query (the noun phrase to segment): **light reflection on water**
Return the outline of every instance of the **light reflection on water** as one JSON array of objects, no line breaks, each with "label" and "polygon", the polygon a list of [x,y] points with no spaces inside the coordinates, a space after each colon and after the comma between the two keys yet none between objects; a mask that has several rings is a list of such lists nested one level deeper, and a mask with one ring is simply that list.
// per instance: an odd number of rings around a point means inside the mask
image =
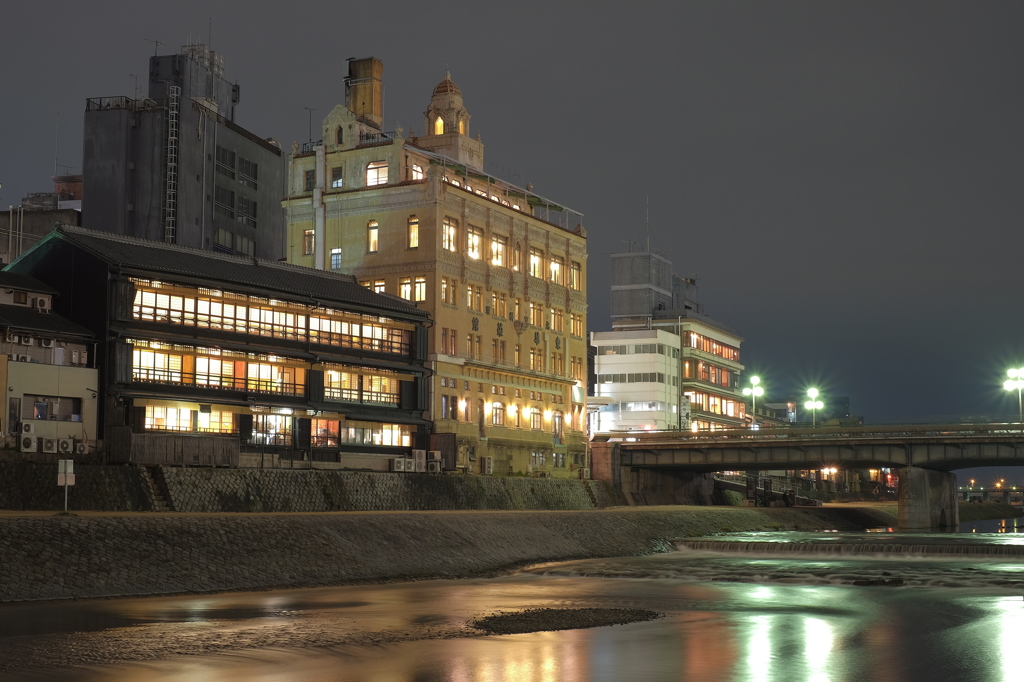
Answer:
[{"label": "light reflection on water", "polygon": [[[369,682],[616,682],[623,680],[731,682],[735,681],[892,682],[979,680],[1006,682],[1021,680],[1016,655],[1024,642],[1024,602],[1019,582],[1000,581],[991,575],[1018,579],[1024,562],[978,557],[953,559],[812,557],[754,558],[734,554],[708,557],[680,554],[570,562],[489,580],[439,581],[242,594],[83,602],[67,605],[19,605],[16,610],[0,606],[0,623],[14,616],[30,625],[36,616],[40,646],[72,645],[81,650],[101,651],[108,636],[124,636],[136,648],[171,646],[151,661],[38,673],[1,679],[138,682],[164,681]],[[371,645],[329,643],[331,632],[401,632],[420,627],[452,628],[479,614],[536,607],[602,606],[658,609],[668,615],[661,620],[602,628],[503,636],[381,641]],[[817,572],[876,571],[881,567],[894,575],[924,569],[951,574],[963,587],[866,587],[788,582]],[[79,608],[110,620],[71,635],[53,617]],[[176,656],[173,651],[202,651],[222,634],[248,642],[204,655]],[[7,660],[4,646],[18,639],[13,630],[0,630],[0,662]],[[709,579],[694,582],[680,578],[688,567]],[[614,568],[620,577],[592,577]],[[732,581],[713,582],[714,570]],[[963,575],[985,574],[968,585]]]}]

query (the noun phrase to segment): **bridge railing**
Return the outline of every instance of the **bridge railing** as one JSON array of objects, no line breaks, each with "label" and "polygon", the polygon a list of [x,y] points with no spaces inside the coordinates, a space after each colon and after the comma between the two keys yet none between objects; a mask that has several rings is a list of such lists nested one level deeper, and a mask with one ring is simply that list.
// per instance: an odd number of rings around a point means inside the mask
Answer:
[{"label": "bridge railing", "polygon": [[1008,438],[1024,438],[1024,425],[1016,423],[960,424],[904,424],[856,426],[787,427],[773,428],[741,428],[694,432],[682,430],[654,431],[617,431],[595,434],[592,440],[599,442],[650,443],[660,442],[689,443],[712,443],[719,444],[730,441],[767,441],[780,439],[821,440],[940,438],[977,436],[982,437],[1004,436]]}]

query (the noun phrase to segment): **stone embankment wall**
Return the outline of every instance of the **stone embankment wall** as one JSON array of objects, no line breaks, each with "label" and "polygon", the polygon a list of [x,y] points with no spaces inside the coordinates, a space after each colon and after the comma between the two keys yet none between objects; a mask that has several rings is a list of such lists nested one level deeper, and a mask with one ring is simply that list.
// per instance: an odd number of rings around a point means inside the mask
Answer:
[{"label": "stone embankment wall", "polygon": [[[83,511],[283,512],[492,509],[497,510],[585,510],[625,504],[625,499],[604,482],[573,479],[549,479],[278,469],[269,470],[85,465],[76,463],[76,485],[69,489],[69,509]],[[0,509],[25,510],[63,510],[64,491],[56,485],[56,465],[27,462],[0,462]]]},{"label": "stone embankment wall", "polygon": [[303,514],[159,514],[7,516],[0,519],[0,602],[264,589],[388,580],[468,577],[538,562],[648,553],[668,549],[670,540],[723,531],[837,528],[850,530],[864,525],[840,515],[843,510],[816,508],[679,508],[674,510],[631,508],[587,511],[509,512],[407,512]]}]

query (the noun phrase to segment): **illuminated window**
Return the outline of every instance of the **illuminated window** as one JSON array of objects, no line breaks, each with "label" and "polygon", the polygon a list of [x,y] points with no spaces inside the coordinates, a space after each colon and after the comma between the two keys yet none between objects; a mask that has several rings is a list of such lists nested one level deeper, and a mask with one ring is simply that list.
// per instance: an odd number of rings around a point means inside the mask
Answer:
[{"label": "illuminated window", "polygon": [[412,280],[408,277],[404,277],[399,279],[399,293],[400,297],[407,300],[411,300],[412,296]]},{"label": "illuminated window", "polygon": [[571,313],[570,315],[571,327],[570,332],[573,336],[582,337],[583,335],[583,322],[581,314]]},{"label": "illuminated window", "polygon": [[551,329],[556,332],[564,332],[564,313],[560,310],[552,308],[550,311]]},{"label": "illuminated window", "polygon": [[491,265],[504,267],[506,263],[506,256],[505,256],[507,241],[504,237],[493,237],[491,243]]},{"label": "illuminated window", "polygon": [[368,252],[377,252],[379,245],[379,229],[377,221],[371,221],[368,223],[367,234],[367,248]]},{"label": "illuminated window", "polygon": [[459,133],[465,135],[466,133],[466,125],[465,120],[460,120],[458,125],[459,127]]},{"label": "illuminated window", "polygon": [[449,218],[445,218],[442,227],[442,248],[452,252],[457,251],[457,222]]},{"label": "illuminated window", "polygon": [[[542,415],[539,409],[535,408],[531,411],[530,419],[531,425],[531,429],[536,430],[542,429],[541,420]],[[544,460],[543,457],[543,453],[540,453],[540,463],[543,467]]]},{"label": "illuminated window", "polygon": [[581,263],[572,260],[570,268],[570,280],[569,285],[571,289],[579,291],[582,290],[582,268]]},{"label": "illuminated window", "polygon": [[529,257],[529,274],[534,277],[543,278],[543,274],[542,265],[544,252],[539,249],[531,247]]},{"label": "illuminated window", "polygon": [[501,403],[495,401],[492,405],[492,424],[496,426],[504,426],[506,414],[505,406]]},{"label": "illuminated window", "polygon": [[302,255],[311,255],[314,253],[315,245],[315,234],[314,230],[305,230],[303,234],[302,251]]},{"label": "illuminated window", "polygon": [[342,266],[342,252],[341,248],[332,248],[330,254],[330,265],[331,269],[336,270],[340,270]]},{"label": "illuminated window", "polygon": [[366,187],[375,186],[388,184],[388,165],[387,161],[376,161],[368,164],[366,171]]},{"label": "illuminated window", "polygon": [[550,258],[549,269],[549,280],[554,283],[560,284],[564,283],[563,277],[564,265],[564,261],[561,257],[553,256]]},{"label": "illuminated window", "polygon": [[457,280],[446,277],[442,277],[441,282],[441,298],[443,303],[456,304]]},{"label": "illuminated window", "polygon": [[441,117],[439,115],[434,122],[434,135],[440,135],[444,133],[444,123]]},{"label": "illuminated window", "polygon": [[373,284],[373,290],[377,293],[385,293],[385,280],[375,280]]},{"label": "illuminated window", "polygon": [[481,259],[481,250],[482,232],[478,228],[470,227],[467,234],[467,254],[470,258],[477,259]]},{"label": "illuminated window", "polygon": [[339,188],[343,187],[343,167],[333,167],[331,173],[331,188]]},{"label": "illuminated window", "polygon": [[414,301],[426,301],[426,278],[421,276],[415,278],[414,287]]},{"label": "illuminated window", "polygon": [[542,305],[534,302],[530,302],[530,324],[540,327],[540,326],[544,326],[544,309]]},{"label": "illuminated window", "polygon": [[408,248],[413,249],[418,248],[419,240],[419,221],[415,216],[411,216],[408,220],[408,227],[407,231],[408,243]]},{"label": "illuminated window", "polygon": [[424,179],[424,174],[423,170],[421,166],[417,164],[412,164],[411,171],[411,180],[420,180]]}]

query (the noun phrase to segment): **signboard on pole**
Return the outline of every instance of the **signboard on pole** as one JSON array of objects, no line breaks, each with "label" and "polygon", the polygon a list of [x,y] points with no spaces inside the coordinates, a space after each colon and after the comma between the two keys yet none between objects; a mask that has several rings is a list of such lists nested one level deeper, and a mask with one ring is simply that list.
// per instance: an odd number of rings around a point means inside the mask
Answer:
[{"label": "signboard on pole", "polygon": [[75,485],[75,478],[73,460],[67,459],[60,459],[58,462],[58,486],[64,486],[64,511],[67,512],[68,500],[68,487]]}]

